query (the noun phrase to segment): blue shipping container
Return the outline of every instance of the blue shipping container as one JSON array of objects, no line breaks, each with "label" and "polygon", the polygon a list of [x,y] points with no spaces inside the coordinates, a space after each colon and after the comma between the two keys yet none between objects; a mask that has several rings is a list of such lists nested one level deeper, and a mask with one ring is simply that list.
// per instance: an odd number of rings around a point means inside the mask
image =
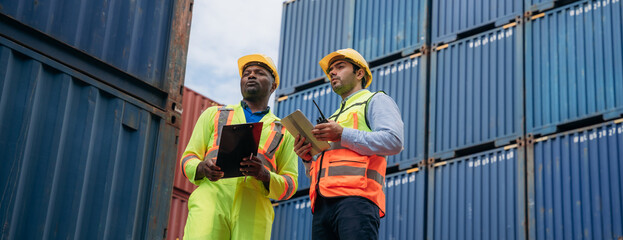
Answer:
[{"label": "blue shipping container", "polygon": [[541,12],[555,7],[559,3],[565,4],[578,0],[524,0],[525,4],[524,3],[525,11],[528,12]]},{"label": "blue shipping container", "polygon": [[443,0],[436,0],[431,2],[433,3],[431,16],[432,22],[431,31],[432,43],[449,42],[456,40],[458,34],[481,27],[492,24],[497,27],[510,22],[512,20],[523,15],[523,5],[521,1],[515,0],[467,0],[463,1]]},{"label": "blue shipping container", "polygon": [[497,146],[502,146],[523,135],[523,25],[510,25],[483,33],[476,36],[438,47],[432,52],[431,63],[430,110],[429,139],[429,157],[440,158],[444,159],[454,157],[457,150],[464,149],[480,145],[493,143]]},{"label": "blue shipping container", "polygon": [[388,175],[385,182],[386,206],[386,215],[381,220],[379,231],[379,239],[424,239],[426,217],[425,213],[426,205],[426,190],[427,178],[425,169],[414,168],[404,172]]},{"label": "blue shipping container", "polygon": [[294,93],[294,87],[325,76],[318,63],[322,57],[336,50],[350,47],[350,30],[354,0],[296,0],[285,2],[283,6],[279,52],[279,73],[281,81],[277,95]]},{"label": "blue shipping container", "polygon": [[276,240],[288,240],[292,239],[303,240],[307,240],[311,239],[312,217],[310,196],[305,196],[294,199],[292,199],[274,204],[274,210],[275,212],[274,221],[272,226],[271,239]]},{"label": "blue shipping container", "polygon": [[397,0],[393,1],[373,0],[363,0],[359,1],[355,1],[355,5],[352,38],[353,42],[352,46],[364,56],[368,62],[393,54],[400,53],[405,50],[407,54],[413,53],[415,49],[417,49],[427,43],[429,1],[425,0]]},{"label": "blue shipping container", "polygon": [[434,164],[429,173],[428,206],[428,224],[427,239],[526,239],[525,172],[525,162],[524,147],[513,145],[504,148],[500,148],[458,159]]},{"label": "blue shipping container", "polygon": [[536,139],[533,144],[528,144],[528,200],[530,204],[529,219],[530,239],[622,239],[623,233],[623,119],[620,120],[542,138]]},{"label": "blue shipping container", "polygon": [[160,239],[165,234],[171,194],[176,149],[175,142],[176,129],[167,122],[167,113],[156,109],[126,94],[0,36],[0,154],[4,168],[0,168],[0,187],[3,194],[0,199],[1,239],[127,239]]},{"label": "blue shipping container", "polygon": [[549,11],[532,17],[526,24],[526,117],[527,133],[546,135],[557,131],[559,125],[595,116],[602,116],[607,120],[623,115],[623,50],[622,5],[620,0],[606,1],[585,1]]}]

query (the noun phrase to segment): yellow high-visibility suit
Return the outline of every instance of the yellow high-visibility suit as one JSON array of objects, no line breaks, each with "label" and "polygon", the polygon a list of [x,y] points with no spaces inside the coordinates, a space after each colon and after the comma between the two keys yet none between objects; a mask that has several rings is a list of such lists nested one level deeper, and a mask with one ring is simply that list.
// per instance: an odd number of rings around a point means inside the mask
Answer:
[{"label": "yellow high-visibility suit", "polygon": [[222,107],[212,107],[203,112],[196,124],[189,142],[181,160],[181,169],[190,182],[199,187],[191,194],[188,203],[189,212],[184,232],[184,239],[270,239],[270,235],[274,216],[274,210],[269,199],[282,200],[288,199],[297,191],[298,159],[293,150],[294,139],[278,121],[280,120],[270,111],[260,120],[263,124],[262,133],[259,145],[258,156],[270,173],[269,190],[265,187],[263,183],[253,177],[241,177],[221,179],[213,182],[205,178],[198,180],[194,180],[197,166],[204,158],[215,158],[218,147],[216,140],[218,139],[217,125],[246,123],[244,111],[241,104]]}]

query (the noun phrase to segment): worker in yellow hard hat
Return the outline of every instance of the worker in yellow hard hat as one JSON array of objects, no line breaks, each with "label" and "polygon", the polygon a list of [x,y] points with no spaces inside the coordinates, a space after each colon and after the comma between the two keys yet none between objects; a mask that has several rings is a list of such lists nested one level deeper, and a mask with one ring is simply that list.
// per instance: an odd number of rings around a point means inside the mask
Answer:
[{"label": "worker in yellow hard hat", "polygon": [[[269,98],[279,85],[279,77],[272,59],[262,54],[253,54],[239,58],[238,63],[241,78],[240,85],[243,98],[240,103],[221,107],[210,107],[201,114],[194,128],[192,135],[180,161],[182,173],[192,183],[199,187],[191,194],[188,203],[189,212],[184,232],[184,239],[270,239],[274,212],[270,199],[281,200],[289,199],[297,190],[298,165],[297,159],[292,149],[294,140],[271,111],[268,105]],[[239,169],[245,177],[224,178],[224,173],[215,163],[219,145],[219,133],[224,125],[248,123],[264,122],[257,155],[249,158],[244,158]]]},{"label": "worker in yellow hard hat", "polygon": [[399,110],[393,99],[383,92],[371,92],[367,89],[373,80],[370,69],[365,59],[355,50],[349,48],[339,50],[329,54],[319,61],[319,65],[329,78],[333,91],[342,98],[341,105],[326,123],[318,123],[311,132],[318,141],[331,141],[331,148],[315,156],[310,155],[311,144],[304,144],[305,138],[297,135],[294,150],[302,160],[311,179],[310,196],[313,216],[312,229],[312,239],[351,239],[356,240],[377,239],[380,220],[385,214],[385,202],[384,185],[386,166],[386,156],[397,154],[403,149],[404,127]]}]

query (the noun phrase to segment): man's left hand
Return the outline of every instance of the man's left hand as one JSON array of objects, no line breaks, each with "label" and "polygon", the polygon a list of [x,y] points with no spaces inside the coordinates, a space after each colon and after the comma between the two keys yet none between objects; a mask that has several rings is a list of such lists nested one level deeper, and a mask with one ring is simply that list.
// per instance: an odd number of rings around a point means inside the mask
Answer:
[{"label": "man's left hand", "polygon": [[343,127],[342,127],[334,121],[330,119],[328,123],[323,123],[316,125],[313,130],[312,128],[312,133],[317,140],[324,141],[329,141],[336,142],[341,140],[342,130],[343,132]]},{"label": "man's left hand", "polygon": [[250,158],[247,157],[242,159],[244,160],[240,163],[241,166],[240,171],[246,176],[251,176],[263,182],[269,182],[270,180],[270,175],[269,170],[266,169],[263,165],[260,159],[255,156],[254,156]]}]

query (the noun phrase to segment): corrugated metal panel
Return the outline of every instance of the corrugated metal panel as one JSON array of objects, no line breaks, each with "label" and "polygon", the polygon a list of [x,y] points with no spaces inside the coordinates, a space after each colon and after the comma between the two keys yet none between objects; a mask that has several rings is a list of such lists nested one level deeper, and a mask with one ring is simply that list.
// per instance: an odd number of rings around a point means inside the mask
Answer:
[{"label": "corrugated metal panel", "polygon": [[21,1],[11,0],[0,0],[0,12],[10,16],[63,42],[87,53],[137,77],[159,88],[166,86],[164,75],[166,69],[166,65],[173,12],[173,0],[157,0],[121,1],[95,0],[86,1],[76,0]]},{"label": "corrugated metal panel", "polygon": [[292,239],[303,240],[307,240],[311,239],[312,218],[311,207],[311,202],[308,196],[301,197],[278,203],[274,208],[275,214],[274,221],[272,226],[271,239],[276,240],[288,240]]},{"label": "corrugated metal panel", "polygon": [[399,53],[404,50],[410,53],[425,44],[427,39],[428,23],[427,17],[429,6],[427,0],[419,0],[415,1],[409,0],[385,1],[377,0],[363,0],[355,2],[353,38],[353,48],[360,52],[368,61],[370,61],[396,53]]},{"label": "corrugated metal panel", "polygon": [[530,12],[538,12],[553,8],[558,5],[563,4],[567,4],[578,0],[524,0],[525,6],[525,11]]},{"label": "corrugated metal panel", "polygon": [[435,164],[429,174],[428,209],[428,239],[526,239],[525,172],[525,161],[524,148],[519,149],[515,147],[505,150],[501,148],[450,161]]},{"label": "corrugated metal panel", "polygon": [[315,79],[322,78],[324,74],[318,64],[319,59],[336,50],[349,47],[351,41],[350,30],[352,18],[353,0],[297,0],[284,3],[284,8],[282,16],[281,36],[279,56],[279,73],[281,81],[277,94],[284,92],[288,94],[294,91],[294,87]]},{"label": "corrugated metal panel", "polygon": [[1,168],[0,183],[2,194],[0,201],[0,217],[2,221],[1,238],[16,239],[68,238],[87,239],[154,239],[164,236],[170,200],[172,174],[176,131],[173,126],[166,124],[167,114],[91,78],[5,39],[0,37],[0,152],[5,167]]},{"label": "corrugated metal panel", "polygon": [[547,12],[526,23],[526,97],[527,133],[546,134],[555,132],[558,125],[575,121],[585,118],[602,115],[607,119],[619,116],[623,113],[623,74],[623,49],[622,45],[623,35],[621,25],[622,5],[620,0],[606,1],[585,1]]},{"label": "corrugated metal panel", "polygon": [[174,188],[171,203],[171,210],[169,216],[169,222],[167,228],[167,233],[166,240],[176,240],[183,239],[184,229],[186,222],[188,214],[188,204],[189,194],[178,190]]},{"label": "corrugated metal panel", "polygon": [[213,106],[222,105],[188,88],[184,87],[182,106],[183,106],[182,113],[181,126],[177,148],[177,161],[175,173],[175,177],[173,186],[190,194],[196,187],[196,186],[189,182],[188,179],[181,174],[180,165],[180,160],[191,136],[197,120],[203,111],[209,107]]},{"label": "corrugated metal panel", "polygon": [[420,170],[418,171],[411,171],[392,174],[387,176],[385,185],[386,201],[386,216],[382,218],[379,230],[379,239],[424,239],[425,235],[425,224],[426,220],[425,211],[426,207],[425,203],[426,197],[426,171]]},{"label": "corrugated metal panel", "polygon": [[506,23],[515,18],[523,16],[523,5],[522,1],[512,0],[470,0],[464,1],[442,0],[432,1],[432,24],[431,35],[433,43],[448,42],[455,40],[458,34],[481,27],[488,25],[499,26]]},{"label": "corrugated metal panel", "polygon": [[455,42],[449,45],[441,46],[434,50],[431,57],[430,119],[429,140],[429,154],[437,158],[446,158],[453,157],[456,150],[463,149],[479,145],[493,143],[497,146],[503,145],[523,134],[523,56],[522,51],[523,27],[522,24],[507,28],[498,28],[470,38]]},{"label": "corrugated metal panel", "polygon": [[546,138],[539,139],[532,145],[528,144],[528,190],[530,207],[529,212],[530,228],[530,239],[621,239],[623,235],[623,123],[609,123],[578,130],[563,133]]}]

